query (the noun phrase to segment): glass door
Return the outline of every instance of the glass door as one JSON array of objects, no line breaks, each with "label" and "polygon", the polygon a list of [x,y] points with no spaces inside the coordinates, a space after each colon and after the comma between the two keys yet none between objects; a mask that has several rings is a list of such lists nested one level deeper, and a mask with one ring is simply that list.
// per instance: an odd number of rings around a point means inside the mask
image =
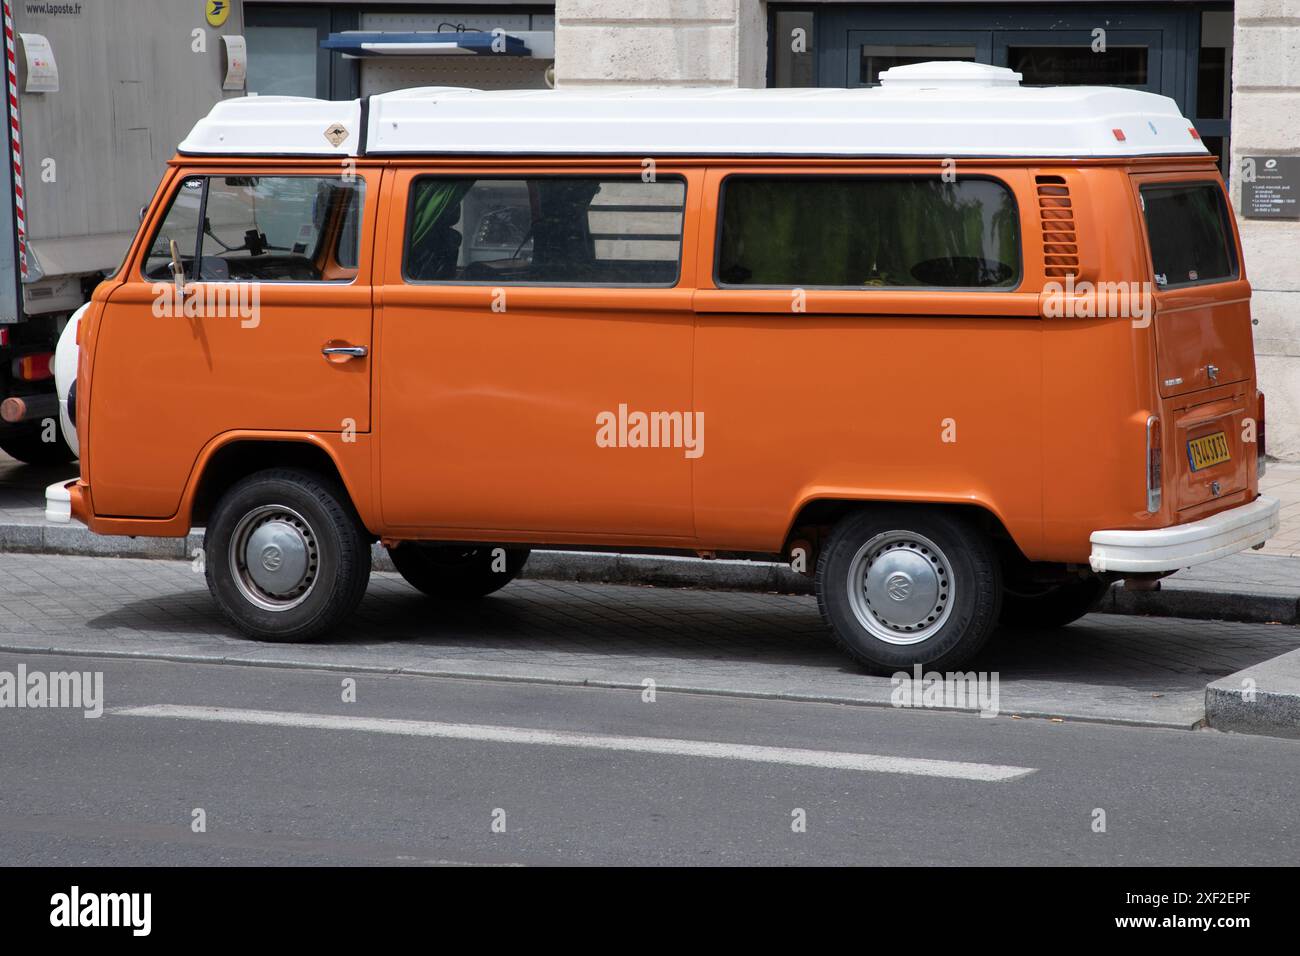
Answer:
[{"label": "glass door", "polygon": [[912,30],[849,30],[847,36],[848,49],[846,87],[879,86],[879,74],[890,67],[930,61],[964,61],[989,63],[992,52],[992,32],[985,30],[918,31]]},{"label": "glass door", "polygon": [[1161,64],[1163,40],[1161,30],[1126,30],[1097,28],[1097,30],[1009,30],[993,32],[993,64],[1009,67],[1022,74],[1024,86],[1094,85],[1117,86],[1164,94]]}]

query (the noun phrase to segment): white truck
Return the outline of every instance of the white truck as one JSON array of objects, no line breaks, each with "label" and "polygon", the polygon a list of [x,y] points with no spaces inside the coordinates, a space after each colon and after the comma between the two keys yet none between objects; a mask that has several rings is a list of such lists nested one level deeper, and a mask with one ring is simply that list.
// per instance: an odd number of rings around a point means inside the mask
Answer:
[{"label": "white truck", "polygon": [[71,459],[75,453],[63,440],[53,374],[53,355],[59,335],[98,282],[118,267],[135,232],[141,207],[149,203],[164,165],[195,120],[223,97],[244,95],[241,88],[228,89],[231,58],[241,54],[226,38],[242,35],[242,4],[225,0],[2,0],[9,118],[7,161],[0,172],[0,450],[25,463],[52,463]]}]

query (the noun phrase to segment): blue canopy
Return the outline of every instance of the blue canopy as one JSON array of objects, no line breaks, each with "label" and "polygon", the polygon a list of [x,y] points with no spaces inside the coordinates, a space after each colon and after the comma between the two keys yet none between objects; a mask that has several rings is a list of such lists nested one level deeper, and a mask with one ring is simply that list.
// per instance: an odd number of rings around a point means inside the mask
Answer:
[{"label": "blue canopy", "polygon": [[358,57],[405,55],[427,55],[460,54],[530,56],[532,52],[523,39],[508,34],[483,31],[461,31],[381,32],[347,31],[332,34],[320,43],[322,48]]}]

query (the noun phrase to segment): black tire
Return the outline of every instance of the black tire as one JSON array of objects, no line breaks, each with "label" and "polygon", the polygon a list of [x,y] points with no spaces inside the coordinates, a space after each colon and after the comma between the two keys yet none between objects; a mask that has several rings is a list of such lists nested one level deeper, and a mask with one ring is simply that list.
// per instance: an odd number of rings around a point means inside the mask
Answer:
[{"label": "black tire", "polygon": [[[1001,567],[991,542],[973,523],[954,513],[898,507],[871,507],[846,516],[835,527],[817,563],[816,588],[820,610],[840,648],[870,672],[887,675],[919,665],[943,671],[961,667],[982,649],[998,622],[1002,594]],[[873,580],[879,610],[875,609],[864,582]],[[859,583],[850,585],[851,573]]]},{"label": "black tire", "polygon": [[[257,640],[294,643],[311,641],[330,633],[350,615],[364,595],[369,578],[371,559],[369,538],[344,491],[336,483],[312,472],[288,468],[263,471],[240,480],[223,495],[209,517],[204,543],[207,584],[224,616],[245,634]],[[236,537],[255,546],[257,530],[276,523],[281,528],[295,529],[304,546],[305,573],[298,587],[280,594],[264,590],[252,577],[257,569],[247,569],[248,545],[240,547]],[[268,556],[277,566],[291,568],[291,559],[278,550]],[[281,606],[266,607],[255,600]]]},{"label": "black tire", "polygon": [[529,557],[530,548],[499,548],[504,554],[497,554],[498,547],[445,545],[423,542],[403,542],[388,549],[395,568],[408,583],[428,596],[443,600],[476,600],[496,591],[517,577]]},{"label": "black tire", "polygon": [[1110,587],[1110,581],[1090,575],[1085,577],[1075,577],[1056,584],[1043,586],[1007,586],[1004,590],[1000,624],[1013,628],[1056,628],[1066,626],[1094,610]]},{"label": "black tire", "polygon": [[33,465],[45,465],[64,464],[76,460],[76,456],[68,445],[64,438],[61,426],[56,426],[55,440],[48,442],[43,440],[43,427],[32,427],[28,426],[15,430],[6,430],[0,433],[0,449],[16,460]]}]

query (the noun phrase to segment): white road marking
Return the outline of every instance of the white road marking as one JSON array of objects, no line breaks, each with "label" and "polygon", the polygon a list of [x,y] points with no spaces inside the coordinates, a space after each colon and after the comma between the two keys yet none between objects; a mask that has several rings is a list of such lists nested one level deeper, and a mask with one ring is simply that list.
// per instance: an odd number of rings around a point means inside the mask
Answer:
[{"label": "white road marking", "polygon": [[744,761],[865,772],[892,773],[991,782],[1007,782],[1033,773],[1036,768],[943,760],[678,739],[610,735],[499,726],[196,706],[161,704],[113,710],[118,715],[331,730],[340,730],[528,745],[556,746]]}]

